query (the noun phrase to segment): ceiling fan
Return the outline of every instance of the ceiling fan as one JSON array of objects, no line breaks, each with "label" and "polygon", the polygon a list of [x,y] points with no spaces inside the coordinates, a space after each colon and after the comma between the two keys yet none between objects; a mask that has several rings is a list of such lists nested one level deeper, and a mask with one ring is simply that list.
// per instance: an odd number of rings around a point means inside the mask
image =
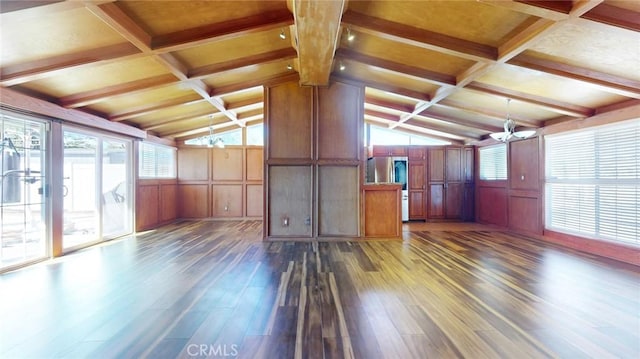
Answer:
[{"label": "ceiling fan", "polygon": [[530,137],[534,135],[536,131],[534,130],[527,130],[517,131],[515,130],[516,124],[514,120],[510,118],[509,105],[511,100],[509,97],[507,100],[507,117],[503,125],[504,131],[502,132],[491,133],[490,136],[494,139],[503,142],[507,142],[511,139],[515,137],[520,139],[524,139]]}]

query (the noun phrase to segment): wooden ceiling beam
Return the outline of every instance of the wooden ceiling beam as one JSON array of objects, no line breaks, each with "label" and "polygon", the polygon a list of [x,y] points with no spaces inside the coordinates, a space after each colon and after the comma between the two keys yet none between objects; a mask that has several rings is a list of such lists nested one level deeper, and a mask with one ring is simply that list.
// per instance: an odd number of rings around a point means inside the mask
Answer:
[{"label": "wooden ceiling beam", "polygon": [[237,127],[246,127],[246,123],[255,119],[251,118],[248,118],[238,121],[243,124],[240,126],[238,124],[231,121],[227,121],[222,123],[216,124],[212,126],[200,127],[189,129],[185,129],[175,132],[166,133],[162,133],[162,137],[167,137],[174,138],[183,139],[190,136],[197,137],[201,136],[203,134],[208,134],[209,128],[212,127],[214,131],[223,129],[227,130],[232,129]]},{"label": "wooden ceiling beam", "polygon": [[252,88],[257,86],[261,86],[269,83],[280,82],[295,81],[299,79],[298,72],[288,72],[290,73],[281,74],[274,76],[266,78],[249,78],[241,82],[223,86],[216,87],[210,90],[210,96],[222,96]]},{"label": "wooden ceiling beam", "polygon": [[155,36],[151,42],[151,47],[154,51],[171,52],[205,44],[216,41],[231,39],[241,37],[250,34],[289,26],[294,23],[294,18],[290,11],[284,9],[238,19],[235,19],[220,23],[209,24],[202,26],[168,34]]},{"label": "wooden ceiling beam", "polygon": [[622,9],[606,3],[603,3],[585,13],[582,17],[586,19],[630,30],[638,32],[640,29],[640,13],[626,9]]},{"label": "wooden ceiling beam", "polygon": [[239,126],[244,127],[243,123],[239,122],[235,113],[226,109],[223,102],[219,97],[211,96],[209,87],[199,79],[190,79],[188,74],[189,68],[172,54],[168,52],[160,53],[154,53],[154,48],[162,48],[176,50],[176,46],[193,46],[207,42],[231,36],[240,36],[252,32],[265,30],[265,24],[273,27],[275,22],[273,18],[280,19],[287,10],[279,11],[277,15],[270,13],[230,21],[220,24],[204,26],[174,33],[167,36],[153,38],[142,29],[116,4],[103,4],[99,6],[88,6],[99,18],[137,47],[143,52],[151,55],[171,73],[205,100]]},{"label": "wooden ceiling beam", "polygon": [[301,0],[294,0],[292,4],[295,24],[295,38],[297,42],[300,81],[300,85],[326,86],[329,82],[334,56],[337,46],[339,37],[341,18],[345,8],[346,0],[319,1]]},{"label": "wooden ceiling beam", "polygon": [[369,96],[365,96],[365,106],[368,104],[375,106],[381,107],[396,111],[405,113],[409,113],[413,111],[413,107],[407,105],[401,104],[394,102],[376,98]]},{"label": "wooden ceiling beam", "polygon": [[[458,101],[452,100],[448,98],[436,104],[439,106],[475,113],[482,116],[493,119],[502,123],[506,120],[507,112],[497,111],[493,109],[482,108]],[[529,127],[539,127],[543,124],[539,121],[514,116],[513,114],[510,114],[510,117],[519,124],[525,125]]]},{"label": "wooden ceiling beam", "polygon": [[241,121],[245,121],[246,124],[246,122],[248,118],[252,118],[254,119],[258,117],[262,117],[264,112],[262,108],[258,108],[260,109],[255,109],[251,110],[241,113],[238,114],[238,119]]},{"label": "wooden ceiling beam", "polygon": [[445,133],[470,139],[474,139],[477,137],[465,132],[463,135],[460,131],[452,131],[452,128],[449,126],[433,123],[434,122],[428,123],[429,120],[425,121],[413,120],[409,120],[401,122],[401,117],[396,115],[390,114],[384,112],[365,109],[365,116],[373,117],[387,121],[389,124],[389,128],[396,128],[403,123],[414,126],[420,127],[426,130],[439,131],[437,132]]},{"label": "wooden ceiling beam", "polygon": [[348,81],[361,84],[367,87],[373,88],[382,91],[392,93],[396,95],[402,96],[413,99],[417,101],[429,101],[429,95],[421,92],[410,89],[399,87],[392,84],[387,83],[383,83],[360,79],[356,77],[351,76],[342,74],[335,74],[331,76],[339,80]]},{"label": "wooden ceiling beam", "polygon": [[338,57],[354,61],[371,66],[415,77],[423,80],[440,85],[452,86],[456,84],[456,80],[455,76],[440,73],[408,65],[387,60],[381,58],[363,54],[351,49],[341,48],[336,51],[336,57]]},{"label": "wooden ceiling beam", "polygon": [[[466,143],[461,140],[443,136],[439,136],[435,134],[425,131],[420,128],[411,129],[415,126],[399,126],[394,130],[401,132],[412,135],[415,135],[436,140],[445,141],[450,143],[454,145],[463,145]],[[388,127],[389,121],[380,120],[375,118],[366,118],[364,123],[375,125],[379,127]]]},{"label": "wooden ceiling beam", "polygon": [[559,12],[555,10],[544,8],[527,3],[516,1],[494,0],[476,0],[478,1],[487,4],[508,9],[514,11],[534,16],[540,18],[556,21],[564,20],[570,17],[569,16],[568,13]]},{"label": "wooden ceiling beam", "polygon": [[488,124],[481,123],[476,121],[472,121],[452,116],[439,114],[434,112],[434,111],[430,109],[421,112],[417,115],[419,116],[431,118],[437,120],[453,123],[462,126],[474,129],[492,132],[498,132],[502,130],[502,127],[495,126]]},{"label": "wooden ceiling beam", "polygon": [[509,61],[508,63],[514,65],[579,81],[582,81],[597,87],[604,91],[632,98],[640,99],[640,81],[637,81],[593,70],[553,61],[541,58],[531,54],[524,53]]},{"label": "wooden ceiling beam", "polygon": [[221,72],[230,71],[240,71],[245,67],[272,63],[275,62],[294,58],[298,55],[294,49],[290,47],[265,53],[249,56],[243,58],[230,60],[225,62],[213,64],[193,69],[188,71],[188,77],[191,79],[202,79]]},{"label": "wooden ceiling beam", "polygon": [[173,75],[167,74],[153,77],[107,87],[63,97],[59,99],[59,103],[64,107],[71,108],[75,108],[87,106],[96,103],[107,100],[114,97],[125,95],[131,95],[142,92],[167,86],[176,82],[176,79]]},{"label": "wooden ceiling beam", "polygon": [[366,115],[364,116],[369,116],[385,120],[391,122],[397,122],[400,120],[400,116],[383,112],[381,111],[377,111],[369,109],[365,109],[364,114]]},{"label": "wooden ceiling beam", "polygon": [[538,40],[543,35],[553,30],[559,23],[546,19],[537,19],[532,22],[523,30],[519,32],[500,45],[498,48],[498,62],[502,63],[507,61],[518,55],[530,47],[532,43]]},{"label": "wooden ceiling beam", "polygon": [[255,97],[242,100],[233,102],[227,102],[227,109],[236,111],[240,111],[244,109],[249,108],[263,107],[263,96],[258,96],[260,97]]},{"label": "wooden ceiling beam", "polygon": [[83,126],[88,126],[115,133],[143,139],[147,137],[147,133],[137,128],[120,123],[115,123],[89,113],[73,109],[68,109],[44,100],[25,95],[15,90],[7,88],[0,88],[0,96],[3,104],[19,110],[30,112],[34,112],[45,116],[58,119]]},{"label": "wooden ceiling beam", "polygon": [[147,54],[151,54],[151,45],[152,37],[122,10],[115,2],[97,5],[89,2],[85,4],[87,9],[98,18],[108,25],[124,38],[143,52]]},{"label": "wooden ceiling beam", "polygon": [[342,20],[343,24],[347,25],[360,32],[366,33],[377,37],[432,50],[475,61],[496,61],[498,52],[496,48],[489,46],[418,28],[362,14],[352,11],[347,11],[343,16]]},{"label": "wooden ceiling beam", "polygon": [[142,105],[132,109],[130,108],[123,112],[114,113],[109,115],[109,120],[116,122],[127,120],[146,115],[173,107],[187,105],[206,101],[196,94],[189,95],[176,98],[172,98],[154,102],[152,103]]},{"label": "wooden ceiling beam", "polygon": [[474,133],[464,132],[458,130],[454,130],[449,127],[437,125],[431,124],[433,123],[428,123],[423,120],[421,120],[416,117],[403,123],[404,125],[422,128],[426,130],[431,130],[439,132],[445,134],[451,135],[455,137],[467,140],[476,140],[482,137]]},{"label": "wooden ceiling beam", "polygon": [[142,127],[143,130],[147,130],[149,131],[154,130],[183,121],[187,121],[205,117],[209,119],[208,122],[211,122],[215,117],[219,117],[226,118],[223,114],[219,112],[213,113],[210,111],[196,111],[179,117],[175,117],[168,119],[163,119],[156,121],[153,123]]},{"label": "wooden ceiling beam", "polygon": [[0,69],[0,84],[5,87],[17,85],[27,82],[42,79],[67,70],[88,66],[92,66],[99,62],[103,64],[145,56],[136,47],[129,43],[121,43],[100,48],[82,51],[74,53],[56,56],[45,59],[5,66]]},{"label": "wooden ceiling beam", "polygon": [[516,100],[539,106],[548,110],[562,114],[577,117],[586,117],[591,116],[594,112],[594,110],[586,107],[570,104],[555,100],[521,92],[507,89],[487,84],[477,82],[473,82],[466,87],[466,89],[499,96]]}]

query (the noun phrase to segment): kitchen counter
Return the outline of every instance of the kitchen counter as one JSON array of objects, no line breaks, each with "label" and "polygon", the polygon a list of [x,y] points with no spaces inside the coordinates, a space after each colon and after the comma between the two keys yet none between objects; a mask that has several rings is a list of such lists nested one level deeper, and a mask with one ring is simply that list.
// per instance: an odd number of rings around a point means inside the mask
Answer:
[{"label": "kitchen counter", "polygon": [[362,232],[366,238],[400,238],[402,230],[401,211],[401,205],[402,185],[398,183],[365,183],[362,187],[362,205],[364,216],[362,216]]}]

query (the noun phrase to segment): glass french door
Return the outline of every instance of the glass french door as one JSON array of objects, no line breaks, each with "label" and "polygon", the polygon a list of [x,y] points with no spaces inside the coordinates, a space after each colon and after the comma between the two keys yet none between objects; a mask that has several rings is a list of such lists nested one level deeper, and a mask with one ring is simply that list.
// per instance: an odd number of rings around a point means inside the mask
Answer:
[{"label": "glass french door", "polygon": [[102,206],[102,226],[103,238],[108,239],[131,233],[133,228],[132,218],[133,210],[132,206],[131,173],[130,157],[132,152],[130,142],[116,139],[104,139],[102,143],[102,196],[101,200]]},{"label": "glass french door", "polygon": [[64,201],[63,250],[74,249],[108,239],[131,233],[132,227],[131,165],[131,141],[113,138],[72,129],[65,129],[63,133],[64,153]]},{"label": "glass french door", "polygon": [[45,258],[48,254],[49,234],[49,218],[48,214],[49,200],[46,183],[47,155],[46,138],[47,140],[46,122],[32,120],[6,112],[0,114],[0,132],[2,136],[0,163],[0,269],[16,266],[29,262]]},{"label": "glass french door", "polygon": [[63,134],[64,154],[64,175],[63,188],[64,203],[63,226],[63,248],[67,249],[77,247],[98,241],[100,235],[99,230],[98,185],[96,175],[98,168],[98,137],[83,133],[65,130]]}]

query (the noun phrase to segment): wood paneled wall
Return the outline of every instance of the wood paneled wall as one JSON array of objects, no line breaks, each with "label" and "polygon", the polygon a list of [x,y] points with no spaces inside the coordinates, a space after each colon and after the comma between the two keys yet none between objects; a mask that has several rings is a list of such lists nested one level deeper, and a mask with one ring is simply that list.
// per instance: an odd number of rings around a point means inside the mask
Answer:
[{"label": "wood paneled wall", "polygon": [[507,227],[514,230],[538,234],[543,234],[542,210],[542,187],[540,151],[539,137],[535,137],[526,140],[512,141],[507,144],[507,159],[508,179],[504,181],[484,181],[477,178],[477,217],[479,222]]},{"label": "wood paneled wall", "polygon": [[177,205],[177,210],[179,218],[261,218],[263,211],[263,192],[262,188],[263,148],[255,146],[228,146],[223,148],[182,147],[178,149],[178,174],[177,195],[179,199]]},{"label": "wood paneled wall", "polygon": [[136,208],[136,231],[142,231],[154,228],[166,223],[173,221],[177,218],[178,197],[177,182],[175,179],[162,180],[154,179],[140,179],[137,181]]},{"label": "wood paneled wall", "polygon": [[510,142],[508,155],[509,163],[509,173],[508,177],[509,189],[509,216],[508,221],[510,229],[538,234],[542,234],[543,230],[543,224],[541,219],[542,213],[541,199],[542,199],[541,189],[539,145],[539,137],[534,137],[529,139],[518,141]]},{"label": "wood paneled wall", "polygon": [[333,81],[328,87],[301,87],[296,81],[274,84],[265,88],[265,122],[267,131],[265,147],[265,212],[264,234],[267,239],[285,238],[308,239],[320,237],[356,237],[360,235],[360,193],[363,144],[362,139],[364,100],[364,90],[362,86]]}]

